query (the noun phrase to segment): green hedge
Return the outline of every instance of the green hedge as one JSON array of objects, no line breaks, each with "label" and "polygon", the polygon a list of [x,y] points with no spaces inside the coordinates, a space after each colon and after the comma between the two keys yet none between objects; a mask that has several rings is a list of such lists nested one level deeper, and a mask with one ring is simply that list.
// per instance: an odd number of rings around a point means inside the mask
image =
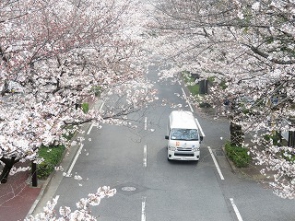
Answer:
[{"label": "green hedge", "polygon": [[40,179],[46,179],[54,170],[55,166],[59,164],[61,162],[65,148],[63,145],[59,145],[61,146],[43,147],[41,147],[38,152],[39,156],[39,158],[43,158],[44,160],[43,162],[37,165],[37,177]]},{"label": "green hedge", "polygon": [[187,87],[191,94],[195,96],[198,95],[199,95],[199,84],[194,84],[195,80],[189,72],[185,71],[183,73],[183,78],[185,83],[188,84]]},{"label": "green hedge", "polygon": [[82,103],[81,108],[82,106],[82,110],[84,113],[88,113],[89,109],[89,103]]},{"label": "green hedge", "polygon": [[94,92],[95,96],[98,97],[101,95],[102,89],[100,86],[95,86],[92,88],[92,92]]},{"label": "green hedge", "polygon": [[251,160],[251,156],[249,155],[248,154],[248,149],[241,147],[233,146],[228,142],[227,144],[226,142],[225,148],[226,154],[231,161],[239,168],[243,167],[247,167],[249,164]]},{"label": "green hedge", "polygon": [[281,137],[280,133],[276,132],[272,134],[265,135],[264,138],[266,141],[270,141],[271,138],[273,140],[273,144],[276,145],[280,146],[281,145],[280,140],[281,142]]}]

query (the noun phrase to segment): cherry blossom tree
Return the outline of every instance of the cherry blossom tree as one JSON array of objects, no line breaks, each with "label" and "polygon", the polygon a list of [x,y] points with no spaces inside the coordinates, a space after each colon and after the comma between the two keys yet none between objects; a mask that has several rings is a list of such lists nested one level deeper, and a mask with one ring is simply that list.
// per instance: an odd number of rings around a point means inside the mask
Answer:
[{"label": "cherry blossom tree", "polygon": [[224,1],[164,0],[154,4],[158,12],[153,23],[148,24],[153,31],[148,44],[154,46],[153,55],[164,59],[160,62],[165,62],[169,68],[162,72],[161,78],[172,77],[181,72],[196,73],[200,75],[200,80],[209,78],[214,80],[211,93],[203,98],[214,106],[222,104],[224,99],[228,98],[231,102],[232,109],[231,114],[233,124],[241,126],[244,132],[251,135],[252,141],[242,145],[247,147],[259,165],[264,165],[266,169],[262,173],[269,171],[274,174],[274,180],[271,184],[276,194],[285,198],[295,198],[295,181],[294,149],[283,142],[274,138],[275,133],[290,131],[294,133],[295,127],[291,122],[295,114],[295,76],[294,39],[295,35],[294,16],[295,5],[293,1],[263,1],[243,1],[235,0],[226,2]]},{"label": "cherry blossom tree", "polygon": [[68,221],[85,220],[89,220],[93,221],[97,220],[96,217],[92,216],[91,213],[90,206],[98,206],[103,198],[108,198],[114,196],[115,193],[116,195],[116,189],[110,189],[110,187],[105,186],[103,187],[99,187],[96,193],[87,194],[89,195],[87,196],[89,197],[80,199],[78,203],[76,203],[77,209],[73,211],[68,207],[60,207],[59,210],[59,214],[56,214],[54,207],[56,206],[58,197],[55,197],[51,202],[50,200],[44,208],[44,212],[40,213],[35,216],[36,217],[32,216],[26,218],[25,221],[54,220],[59,221],[63,221],[70,220]]},{"label": "cherry blossom tree", "polygon": [[[116,1],[96,1],[88,0],[70,1],[66,0],[56,1],[52,0],[44,1],[27,0],[23,1],[16,0],[12,1],[0,1],[0,83],[2,87],[1,95],[0,128],[0,162],[5,165],[0,177],[1,183],[6,183],[9,172],[16,173],[18,169],[11,170],[15,163],[21,161],[35,161],[39,147],[60,144],[70,147],[70,142],[63,136],[79,129],[78,125],[91,121],[95,121],[99,124],[104,122],[119,123],[126,119],[126,115],[153,101],[155,94],[151,84],[145,79],[143,65],[138,65],[145,60],[141,48],[141,39],[135,37],[134,31],[130,31],[125,27],[131,27],[134,22],[129,13],[137,6],[128,0]],[[100,99],[104,100],[107,108],[102,112],[91,107],[88,112],[83,105],[94,101],[96,91],[100,92]]]}]

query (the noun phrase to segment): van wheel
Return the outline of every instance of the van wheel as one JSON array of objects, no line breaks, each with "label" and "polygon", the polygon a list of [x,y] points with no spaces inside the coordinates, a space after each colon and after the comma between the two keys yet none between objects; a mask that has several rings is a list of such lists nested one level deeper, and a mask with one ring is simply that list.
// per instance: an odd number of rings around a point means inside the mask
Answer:
[{"label": "van wheel", "polygon": [[170,160],[167,156],[167,160],[170,162],[171,162],[171,158]]}]

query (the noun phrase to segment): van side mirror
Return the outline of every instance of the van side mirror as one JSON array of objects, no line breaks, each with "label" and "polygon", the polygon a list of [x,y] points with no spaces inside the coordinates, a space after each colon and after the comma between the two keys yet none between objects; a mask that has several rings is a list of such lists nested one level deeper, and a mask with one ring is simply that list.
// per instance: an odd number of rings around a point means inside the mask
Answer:
[{"label": "van side mirror", "polygon": [[169,138],[169,136],[167,135],[165,135],[165,139],[168,140]]},{"label": "van side mirror", "polygon": [[203,141],[203,136],[200,136],[200,141]]}]

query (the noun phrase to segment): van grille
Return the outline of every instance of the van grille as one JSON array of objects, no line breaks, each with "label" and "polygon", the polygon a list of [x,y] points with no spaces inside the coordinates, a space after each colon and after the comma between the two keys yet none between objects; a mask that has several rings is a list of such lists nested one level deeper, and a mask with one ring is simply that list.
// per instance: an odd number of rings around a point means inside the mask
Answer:
[{"label": "van grille", "polygon": [[177,150],[180,151],[192,151],[192,148],[178,147],[177,146]]}]

